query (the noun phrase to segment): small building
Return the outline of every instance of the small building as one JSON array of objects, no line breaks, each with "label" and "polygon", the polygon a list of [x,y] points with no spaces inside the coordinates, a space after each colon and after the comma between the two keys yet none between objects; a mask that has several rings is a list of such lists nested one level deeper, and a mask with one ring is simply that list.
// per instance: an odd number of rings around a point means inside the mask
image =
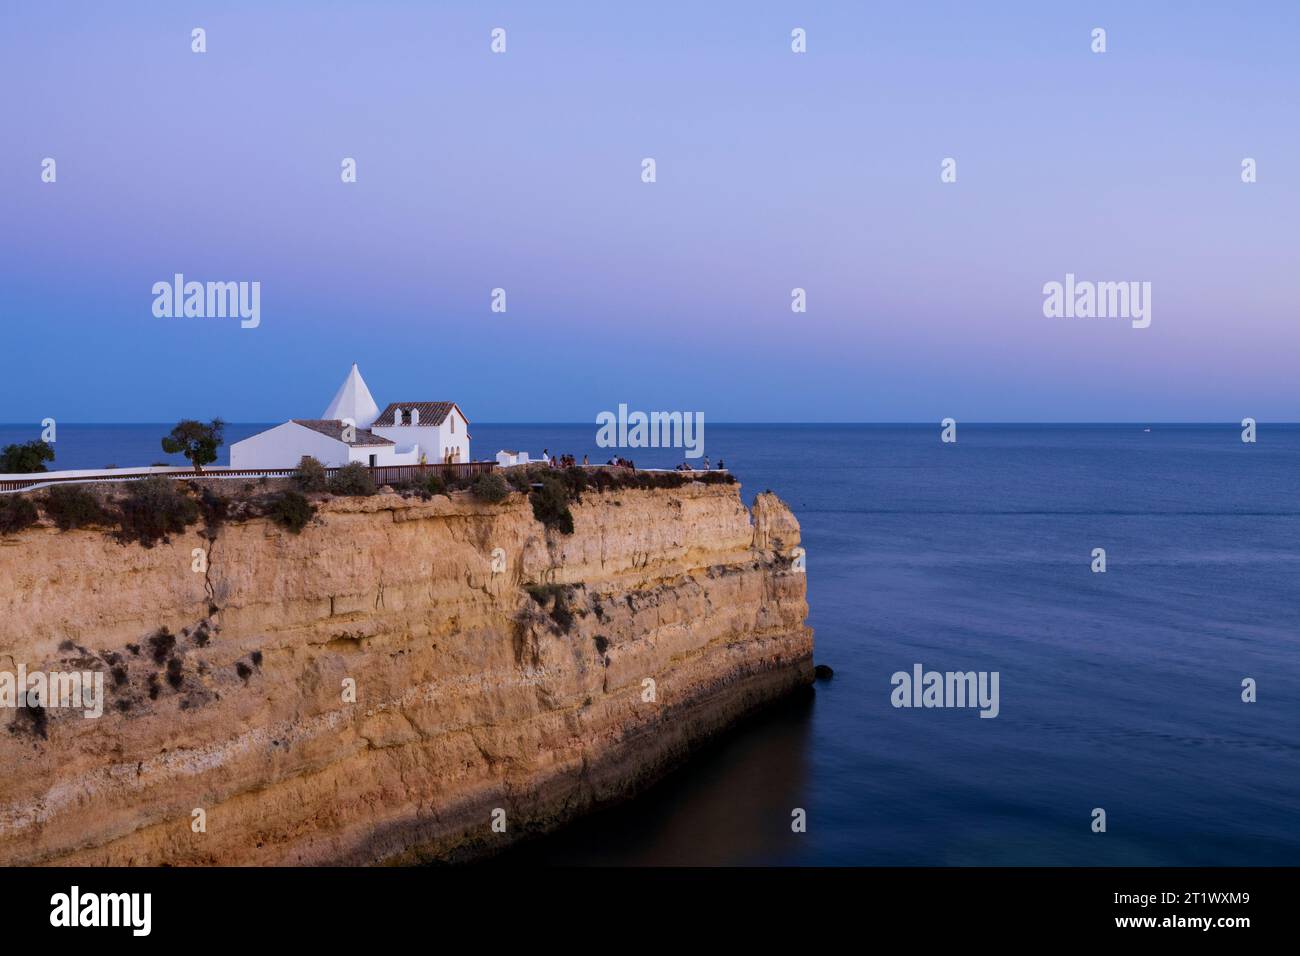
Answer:
[{"label": "small building", "polygon": [[499,450],[496,456],[496,461],[500,467],[508,467],[528,464],[530,459],[528,451],[504,450]]},{"label": "small building", "polygon": [[427,457],[428,463],[452,463],[470,461],[468,420],[454,402],[406,402],[389,404],[368,426],[374,434],[390,439],[402,447],[414,446]]},{"label": "small building", "polygon": [[454,402],[421,402],[391,403],[381,412],[355,364],[320,419],[294,419],[230,445],[232,469],[292,468],[305,456],[315,457],[328,468],[355,462],[373,466],[470,461],[469,421]]},{"label": "small building", "polygon": [[346,434],[346,424],[337,420],[302,420],[294,419],[231,445],[231,468],[287,468],[296,466],[303,456],[314,457],[327,467],[335,467],[355,462],[369,465],[404,463],[393,460],[396,443],[364,429],[355,429],[353,434]]}]

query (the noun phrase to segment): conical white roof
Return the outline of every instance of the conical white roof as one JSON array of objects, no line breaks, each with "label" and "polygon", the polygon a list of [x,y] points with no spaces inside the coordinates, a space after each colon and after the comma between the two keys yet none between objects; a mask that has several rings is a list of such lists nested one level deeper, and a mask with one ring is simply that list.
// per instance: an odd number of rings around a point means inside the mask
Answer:
[{"label": "conical white roof", "polygon": [[380,411],[359,372],[355,362],[343,383],[321,417],[326,420],[339,420],[350,419],[359,428],[368,428],[379,415]]}]

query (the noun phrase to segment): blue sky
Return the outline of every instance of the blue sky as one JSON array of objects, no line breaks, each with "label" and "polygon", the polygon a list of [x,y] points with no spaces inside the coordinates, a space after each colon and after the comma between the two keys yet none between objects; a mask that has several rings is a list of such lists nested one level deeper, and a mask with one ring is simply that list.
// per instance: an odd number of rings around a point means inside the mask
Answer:
[{"label": "blue sky", "polygon": [[[0,389],[0,421],[157,421],[189,416],[263,422],[319,414],[354,360],[379,400],[456,400],[475,421],[587,421],[614,407],[702,411],[708,421],[1211,421],[1299,419],[1300,165],[1300,4],[964,3],[229,3],[7,4],[0,16],[0,81],[6,91],[0,163],[0,314],[9,357]],[[180,271],[193,279],[261,282],[262,325],[246,331],[230,320],[154,318],[150,287]],[[1044,318],[1041,287],[1069,272],[1098,281],[1151,281],[1153,324]],[[790,53],[791,28],[807,29],[808,54]],[[790,289],[807,288],[808,313],[790,312]],[[341,158],[357,158],[358,182],[340,183]],[[1257,159],[1259,182],[1240,182],[1241,158]],[[488,310],[493,287],[507,289],[508,313]],[[939,182],[942,158],[958,160],[958,182]],[[208,53],[191,53],[190,30],[206,28]],[[640,182],[641,158],[656,158],[658,182]],[[507,53],[491,54],[489,32],[507,29]],[[1107,29],[1107,53],[1089,51],[1091,29]],[[57,183],[40,182],[42,158],[57,159]]]}]

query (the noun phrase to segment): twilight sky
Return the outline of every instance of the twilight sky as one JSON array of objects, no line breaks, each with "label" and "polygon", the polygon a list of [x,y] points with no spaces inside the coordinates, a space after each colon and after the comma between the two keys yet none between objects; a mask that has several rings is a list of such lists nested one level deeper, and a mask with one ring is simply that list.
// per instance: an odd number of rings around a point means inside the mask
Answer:
[{"label": "twilight sky", "polygon": [[[821,3],[165,2],[5,4],[0,16],[0,320],[7,355],[0,387],[0,421],[134,422],[220,415],[233,422],[318,416],[355,360],[378,401],[457,400],[474,421],[589,421],[614,408],[702,411],[707,421],[1169,421],[1300,421],[1300,3]],[[232,319],[154,318],[150,287],[179,271],[189,279],[261,281],[261,327],[244,330]],[[1044,318],[1042,286],[1070,272],[1084,280],[1152,282],[1152,321]],[[489,311],[491,288],[507,289],[508,313]],[[206,28],[208,53],[191,53],[190,30]],[[808,53],[790,52],[792,28],[807,29]],[[357,159],[358,183],[340,182],[342,158]],[[790,312],[793,287],[807,289],[808,313]],[[1242,158],[1256,158],[1259,182],[1241,183]],[[1106,28],[1108,53],[1090,52],[1092,28]],[[506,28],[507,53],[492,55],[489,32]],[[944,157],[957,159],[958,182],[939,182]],[[641,158],[656,158],[658,182],[641,182]],[[57,160],[57,183],[41,183],[43,158]]]}]

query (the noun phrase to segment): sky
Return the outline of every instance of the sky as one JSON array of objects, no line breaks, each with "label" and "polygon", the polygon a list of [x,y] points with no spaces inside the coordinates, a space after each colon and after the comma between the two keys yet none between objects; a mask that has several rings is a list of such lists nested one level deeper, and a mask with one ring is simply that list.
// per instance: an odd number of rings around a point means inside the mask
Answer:
[{"label": "sky", "polygon": [[[1300,421],[1300,3],[797,2],[793,3],[193,2],[5,4],[0,11],[0,324],[6,358],[0,382],[0,422],[156,422],[191,417],[263,422],[319,415],[355,361],[378,401],[455,400],[474,421],[589,421],[624,402],[634,409],[703,412],[706,421],[1184,421]],[[1042,286],[1070,274],[1086,280],[1151,282],[1151,326],[1137,329],[1125,318],[1046,318]],[[259,281],[262,321],[154,316],[152,286],[180,272],[191,281]],[[1255,159],[1258,182],[1241,182],[1243,158]],[[341,182],[343,158],[356,159],[356,183]],[[791,52],[793,29],[806,30],[807,53]],[[943,159],[956,159],[957,182],[941,182]],[[807,312],[792,312],[792,289],[806,289]],[[207,52],[191,52],[193,28],[205,29]],[[506,290],[506,313],[491,311],[492,289]],[[1091,52],[1096,27],[1106,29],[1106,53]],[[42,182],[43,159],[56,160],[56,182]],[[506,52],[490,50],[495,27],[505,29]],[[645,157],[656,160],[656,182],[641,181]]]}]

